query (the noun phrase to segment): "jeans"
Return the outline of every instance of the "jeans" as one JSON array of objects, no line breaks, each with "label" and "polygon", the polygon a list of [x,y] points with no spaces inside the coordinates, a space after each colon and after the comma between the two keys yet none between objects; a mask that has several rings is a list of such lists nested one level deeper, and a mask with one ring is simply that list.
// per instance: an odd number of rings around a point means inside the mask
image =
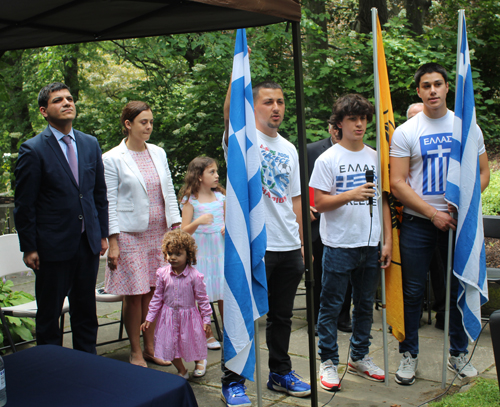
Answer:
[{"label": "jeans", "polygon": [[[323,271],[322,266],[324,246],[319,236],[317,240],[313,241],[313,253],[314,261],[313,259],[314,281],[314,322],[317,326],[320,307],[320,302],[322,287],[322,279]],[[345,300],[339,318],[339,323],[346,325],[351,324],[351,318],[350,314],[352,295],[352,288],[350,282],[349,283],[346,291]]]},{"label": "jeans", "polygon": [[[297,289],[305,269],[300,249],[290,251],[280,252],[266,251],[265,260],[268,290],[269,311],[267,315],[266,334],[266,340],[269,352],[269,368],[271,372],[283,375],[288,374],[292,369],[291,360],[288,353],[292,322],[291,321],[294,301]],[[233,382],[245,383],[243,377],[225,367],[222,351],[222,359],[221,368],[223,375],[221,380],[223,385],[228,385]]]},{"label": "jeans", "polygon": [[352,323],[353,331],[351,341],[351,359],[356,360],[362,359],[368,353],[370,344],[369,338],[372,322],[374,297],[379,278],[378,246],[354,248],[333,248],[325,245],[323,259],[323,272],[320,313],[318,321],[319,353],[322,362],[331,359],[334,365],[338,365],[339,361],[337,338],[337,329],[338,317],[341,311],[349,279],[352,285],[353,301]]},{"label": "jeans", "polygon": [[[419,353],[418,330],[420,322],[420,312],[426,284],[427,275],[435,249],[439,250],[446,271],[448,252],[448,240],[449,232],[444,232],[435,227],[430,220],[407,214],[403,214],[400,238],[400,248],[402,264],[402,270],[405,328],[405,340],[399,344],[399,353],[409,352],[414,355]],[[467,353],[468,338],[463,328],[461,314],[457,307],[458,280],[452,273],[450,307],[450,323],[449,327],[450,343],[450,354],[456,356],[460,353]]]}]

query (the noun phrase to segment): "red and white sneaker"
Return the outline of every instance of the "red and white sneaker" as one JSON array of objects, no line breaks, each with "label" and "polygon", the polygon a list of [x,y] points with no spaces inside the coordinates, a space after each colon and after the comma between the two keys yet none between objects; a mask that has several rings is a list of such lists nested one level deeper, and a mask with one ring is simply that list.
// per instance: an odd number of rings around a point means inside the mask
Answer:
[{"label": "red and white sneaker", "polygon": [[337,368],[330,359],[321,363],[319,372],[320,380],[320,386],[324,389],[330,391],[337,391],[341,389],[340,381],[338,375]]},{"label": "red and white sneaker", "polygon": [[385,373],[382,369],[375,365],[372,358],[366,355],[362,359],[355,361],[351,360],[353,359],[349,357],[348,370],[349,373],[358,375],[367,379],[375,381],[385,381]]}]

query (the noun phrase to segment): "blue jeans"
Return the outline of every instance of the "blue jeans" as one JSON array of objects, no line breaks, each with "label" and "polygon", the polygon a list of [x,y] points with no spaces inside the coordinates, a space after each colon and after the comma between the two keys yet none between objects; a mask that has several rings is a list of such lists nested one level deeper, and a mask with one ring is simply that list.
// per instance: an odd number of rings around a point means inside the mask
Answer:
[{"label": "blue jeans", "polygon": [[337,338],[337,329],[338,317],[342,308],[348,282],[351,281],[354,307],[352,314],[352,322],[353,332],[351,340],[351,356],[353,360],[362,359],[369,351],[370,342],[369,338],[372,322],[374,297],[379,278],[378,247],[342,248],[334,248],[325,246],[323,257],[323,270],[321,300],[320,312],[318,321],[319,353],[322,362],[331,359],[334,365],[338,365],[339,361]]},{"label": "blue jeans", "polygon": [[[422,301],[424,294],[428,272],[435,249],[439,250],[446,271],[447,268],[448,248],[448,240],[449,232],[443,232],[434,226],[430,220],[407,214],[403,214],[400,238],[400,248],[402,264],[405,329],[405,340],[399,344],[399,353],[409,352],[414,355],[419,353],[418,332],[420,321]],[[461,314],[457,307],[458,280],[452,273],[450,307],[450,323],[449,327],[450,343],[450,354],[456,356],[461,352],[467,353],[468,338],[463,328]],[[446,279],[446,272],[444,278]]]}]

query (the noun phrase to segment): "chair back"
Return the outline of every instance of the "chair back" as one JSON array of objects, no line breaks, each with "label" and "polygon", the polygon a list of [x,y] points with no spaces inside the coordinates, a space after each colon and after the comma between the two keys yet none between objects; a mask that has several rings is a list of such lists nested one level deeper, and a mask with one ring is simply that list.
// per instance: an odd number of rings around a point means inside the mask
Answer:
[{"label": "chair back", "polygon": [[0,236],[0,277],[11,274],[31,270],[23,263],[23,254],[20,250],[19,242],[17,234],[6,234]]},{"label": "chair back", "polygon": [[500,216],[495,216],[483,215],[483,221],[484,233],[485,237],[494,238],[500,238]]}]

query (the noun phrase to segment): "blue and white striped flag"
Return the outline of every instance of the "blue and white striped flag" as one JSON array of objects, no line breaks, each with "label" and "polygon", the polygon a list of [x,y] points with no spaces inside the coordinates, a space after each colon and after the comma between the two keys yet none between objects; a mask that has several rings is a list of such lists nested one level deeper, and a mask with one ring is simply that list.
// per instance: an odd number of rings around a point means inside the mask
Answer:
[{"label": "blue and white striped flag", "polygon": [[224,357],[226,367],[248,379],[253,380],[255,367],[254,321],[268,312],[267,284],[264,260],[267,242],[261,180],[261,169],[256,130],[249,60],[245,29],[238,29],[237,33],[234,56],[230,104],[230,115],[227,162],[226,228],[225,237],[225,275],[224,298]]},{"label": "blue and white striped flag", "polygon": [[481,330],[481,305],[488,301],[483,224],[482,220],[481,191],[478,151],[478,139],[473,86],[465,19],[463,13],[461,36],[459,30],[459,46],[460,52],[457,66],[458,74],[455,104],[455,115],[451,156],[448,172],[445,199],[458,208],[458,216],[453,271],[459,280],[457,304],[462,314],[464,328],[470,339],[476,341]]}]

